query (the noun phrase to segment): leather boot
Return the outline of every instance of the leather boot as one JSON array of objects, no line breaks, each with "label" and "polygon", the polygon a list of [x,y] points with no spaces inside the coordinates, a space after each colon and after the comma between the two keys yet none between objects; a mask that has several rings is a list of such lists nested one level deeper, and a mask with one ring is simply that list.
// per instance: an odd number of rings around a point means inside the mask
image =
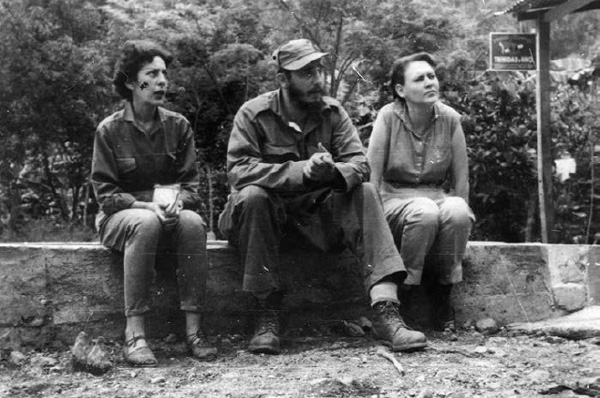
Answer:
[{"label": "leather boot", "polygon": [[257,310],[255,318],[255,327],[254,334],[249,343],[248,350],[253,353],[259,354],[261,353],[275,355],[280,353],[280,341],[279,337],[280,331],[280,322],[279,318],[281,310],[281,294],[273,293],[265,300],[258,300]]},{"label": "leather boot", "polygon": [[453,306],[452,306],[451,293],[453,285],[443,285],[435,282],[430,289],[432,299],[434,322],[435,329],[446,332],[456,333],[456,329],[455,312]]},{"label": "leather boot", "polygon": [[408,351],[421,349],[427,346],[427,341],[424,334],[410,329],[403,320],[399,312],[399,304],[387,301],[377,303],[373,306],[372,329],[373,336],[384,344],[392,348],[393,351]]}]

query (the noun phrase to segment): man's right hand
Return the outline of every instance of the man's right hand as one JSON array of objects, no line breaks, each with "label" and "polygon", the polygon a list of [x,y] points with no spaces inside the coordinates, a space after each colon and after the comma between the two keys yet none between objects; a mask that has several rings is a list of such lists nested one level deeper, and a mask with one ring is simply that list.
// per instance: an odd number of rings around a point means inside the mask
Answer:
[{"label": "man's right hand", "polygon": [[314,153],[308,160],[303,169],[304,178],[323,183],[328,183],[333,181],[336,174],[335,163],[332,156],[324,147],[320,142],[319,145],[319,152]]}]

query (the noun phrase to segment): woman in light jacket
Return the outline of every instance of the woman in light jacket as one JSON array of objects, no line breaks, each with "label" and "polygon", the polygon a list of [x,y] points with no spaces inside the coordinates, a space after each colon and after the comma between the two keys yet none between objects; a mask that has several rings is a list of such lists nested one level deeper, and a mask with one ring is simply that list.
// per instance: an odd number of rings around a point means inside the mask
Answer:
[{"label": "woman in light jacket", "polygon": [[395,102],[386,105],[379,112],[373,127],[367,154],[371,169],[370,179],[381,195],[386,216],[408,273],[407,277],[400,289],[400,301],[404,311],[408,311],[414,286],[421,284],[425,275],[432,297],[435,326],[441,330],[455,332],[455,318],[451,298],[451,287],[462,280],[462,261],[474,216],[468,204],[469,191],[467,150],[459,113],[439,101],[439,85],[432,56],[426,53],[418,53],[396,60],[391,71],[391,86]]}]

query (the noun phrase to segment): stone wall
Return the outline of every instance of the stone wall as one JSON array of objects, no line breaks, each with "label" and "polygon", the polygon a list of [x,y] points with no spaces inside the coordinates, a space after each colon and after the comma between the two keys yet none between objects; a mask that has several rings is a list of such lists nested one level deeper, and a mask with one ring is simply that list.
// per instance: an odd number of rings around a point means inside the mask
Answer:
[{"label": "stone wall", "polygon": [[[123,301],[122,257],[95,243],[50,244],[0,244],[0,336],[17,335],[22,342],[38,345],[72,341],[75,334],[82,330],[112,338],[120,338],[124,326]],[[530,322],[555,317],[596,303],[600,296],[600,264],[596,261],[599,252],[596,246],[580,245],[508,244],[493,242],[470,242],[464,262],[464,282],[458,285],[453,292],[459,323],[492,316],[500,325],[515,322]],[[369,314],[359,264],[349,252],[336,255],[299,252],[290,252],[283,255],[281,273],[288,290],[285,302],[288,315],[287,324],[290,328],[316,327]],[[236,251],[222,241],[210,241],[209,246],[208,302],[205,317],[209,332],[249,333],[251,300],[241,289],[242,272]],[[160,259],[153,291],[153,310],[148,319],[148,332],[152,338],[183,331],[183,317],[178,309],[177,288],[170,258],[166,256]],[[427,309],[427,299],[421,290],[417,305]]]}]

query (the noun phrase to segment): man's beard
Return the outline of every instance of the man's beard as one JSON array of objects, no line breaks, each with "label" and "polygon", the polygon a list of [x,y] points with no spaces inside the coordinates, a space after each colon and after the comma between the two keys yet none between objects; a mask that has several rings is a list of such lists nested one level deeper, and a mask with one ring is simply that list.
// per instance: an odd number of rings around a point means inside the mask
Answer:
[{"label": "man's beard", "polygon": [[321,97],[315,101],[307,101],[302,98],[309,94],[306,94],[300,90],[296,88],[293,84],[290,84],[287,89],[288,89],[288,93],[290,100],[294,102],[298,106],[303,109],[314,111],[320,109],[322,101],[321,98],[324,94],[324,90],[320,90]]}]

